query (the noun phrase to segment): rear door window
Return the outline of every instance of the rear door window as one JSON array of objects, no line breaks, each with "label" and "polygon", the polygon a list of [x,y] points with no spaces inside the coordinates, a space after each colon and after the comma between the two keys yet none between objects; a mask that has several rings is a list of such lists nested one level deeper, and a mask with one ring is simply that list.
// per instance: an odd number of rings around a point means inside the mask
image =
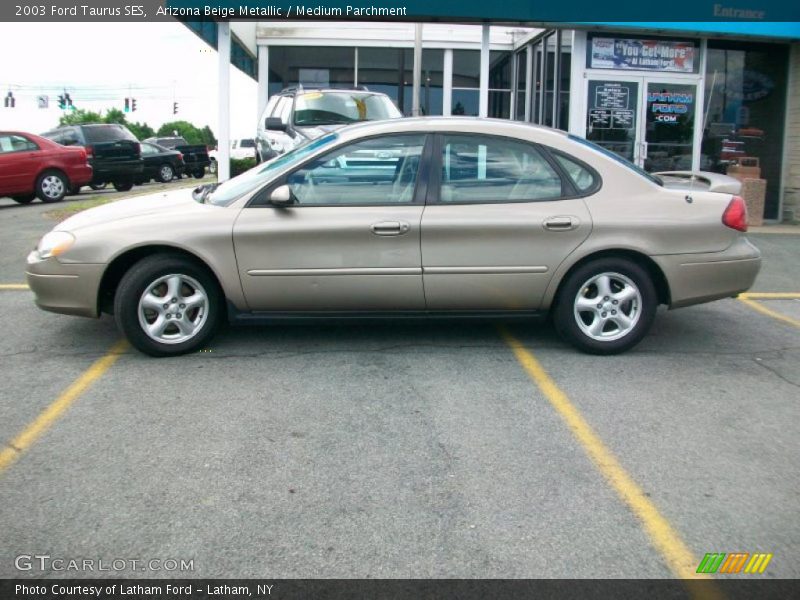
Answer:
[{"label": "rear door window", "polygon": [[536,201],[557,199],[564,195],[561,177],[537,148],[533,145],[505,138],[489,136],[455,134],[443,136],[441,160],[441,181],[439,201],[443,203],[498,203]]}]

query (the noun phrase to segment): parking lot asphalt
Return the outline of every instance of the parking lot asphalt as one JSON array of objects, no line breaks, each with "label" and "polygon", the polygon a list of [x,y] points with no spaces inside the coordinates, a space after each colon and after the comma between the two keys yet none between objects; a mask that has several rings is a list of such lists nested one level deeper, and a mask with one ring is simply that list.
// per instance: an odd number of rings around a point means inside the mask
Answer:
[{"label": "parking lot asphalt", "polygon": [[[561,342],[548,324],[473,322],[387,322],[351,325],[320,324],[225,329],[204,353],[159,361],[129,350],[103,368],[21,452],[8,448],[120,339],[111,319],[80,319],[39,312],[27,290],[0,289],[0,378],[0,438],[13,459],[0,473],[0,577],[84,576],[323,577],[565,577],[663,578],[677,576],[675,560],[699,559],[707,552],[768,552],[774,555],[763,577],[797,577],[800,546],[798,441],[800,437],[800,299],[785,297],[751,300],[783,320],[735,299],[659,314],[651,334],[633,351],[617,357],[584,356]],[[23,283],[25,254],[53,223],[42,215],[52,208],[34,204],[0,209],[0,284]],[[192,572],[95,572],[17,571],[13,559],[20,554],[43,554],[67,559],[192,560]],[[764,253],[764,267],[752,292],[800,294],[800,236],[757,234],[751,237]],[[536,361],[533,367],[520,358],[520,350]]]}]

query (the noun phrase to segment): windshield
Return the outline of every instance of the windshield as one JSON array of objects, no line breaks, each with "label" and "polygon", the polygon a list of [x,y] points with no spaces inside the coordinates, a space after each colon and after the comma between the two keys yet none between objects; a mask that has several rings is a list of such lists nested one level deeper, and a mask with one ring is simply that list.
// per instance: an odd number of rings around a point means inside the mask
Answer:
[{"label": "windshield", "polygon": [[569,134],[568,138],[591,148],[604,155],[613,159],[659,186],[663,186],[663,182],[660,177],[653,175],[626,159],[602,146],[575,135]]},{"label": "windshield", "polygon": [[207,198],[206,203],[222,206],[226,206],[243,195],[257,189],[266,183],[281,169],[297,164],[320,148],[329,145],[338,138],[338,134],[330,133],[317,139],[305,142],[284,154],[257,166],[219,185]]},{"label": "windshield", "polygon": [[343,124],[364,121],[398,118],[403,116],[387,96],[364,92],[310,92],[297,96],[295,101],[294,122],[295,126],[309,126]]}]

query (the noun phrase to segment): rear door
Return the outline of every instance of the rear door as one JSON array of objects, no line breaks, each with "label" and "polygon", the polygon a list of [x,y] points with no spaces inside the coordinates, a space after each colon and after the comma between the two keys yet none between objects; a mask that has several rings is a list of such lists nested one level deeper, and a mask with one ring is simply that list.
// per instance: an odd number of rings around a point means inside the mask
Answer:
[{"label": "rear door", "polygon": [[[243,290],[252,311],[389,311],[422,310],[425,306],[421,274],[420,225],[424,204],[424,173],[423,157],[427,135],[414,133],[386,135],[354,142],[332,151],[303,165],[274,183],[272,188],[285,184],[291,189],[294,204],[282,209],[254,201],[241,211],[234,227],[234,244]],[[366,165],[360,158],[366,154],[372,159]]]},{"label": "rear door", "polygon": [[32,193],[35,185],[35,179],[43,163],[42,152],[37,144],[23,136],[14,134],[0,134],[0,193]]},{"label": "rear door", "polygon": [[537,145],[509,138],[467,134],[437,134],[433,152],[434,156],[428,202],[422,221],[422,263],[426,303],[429,310],[536,310],[555,269],[588,235],[591,229],[591,219],[582,197],[593,191],[594,177],[591,170],[575,163],[576,167],[585,171],[581,191],[554,156]]}]

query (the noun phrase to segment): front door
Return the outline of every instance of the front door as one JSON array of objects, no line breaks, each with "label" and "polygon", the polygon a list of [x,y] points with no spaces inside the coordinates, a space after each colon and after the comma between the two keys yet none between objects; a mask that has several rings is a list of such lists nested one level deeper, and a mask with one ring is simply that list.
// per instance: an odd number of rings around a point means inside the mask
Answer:
[{"label": "front door", "polygon": [[698,122],[697,81],[659,76],[627,76],[593,77],[588,80],[587,93],[586,138],[616,153],[648,171],[690,170],[699,166],[697,147],[700,139],[695,128]]},{"label": "front door", "polygon": [[425,308],[421,270],[420,225],[424,204],[424,191],[416,187],[427,135],[423,134],[394,134],[359,141],[335,150],[300,167],[275,183],[289,185],[294,203],[284,208],[262,205],[243,208],[234,226],[234,243],[243,292],[252,311],[388,311],[421,310]]}]

